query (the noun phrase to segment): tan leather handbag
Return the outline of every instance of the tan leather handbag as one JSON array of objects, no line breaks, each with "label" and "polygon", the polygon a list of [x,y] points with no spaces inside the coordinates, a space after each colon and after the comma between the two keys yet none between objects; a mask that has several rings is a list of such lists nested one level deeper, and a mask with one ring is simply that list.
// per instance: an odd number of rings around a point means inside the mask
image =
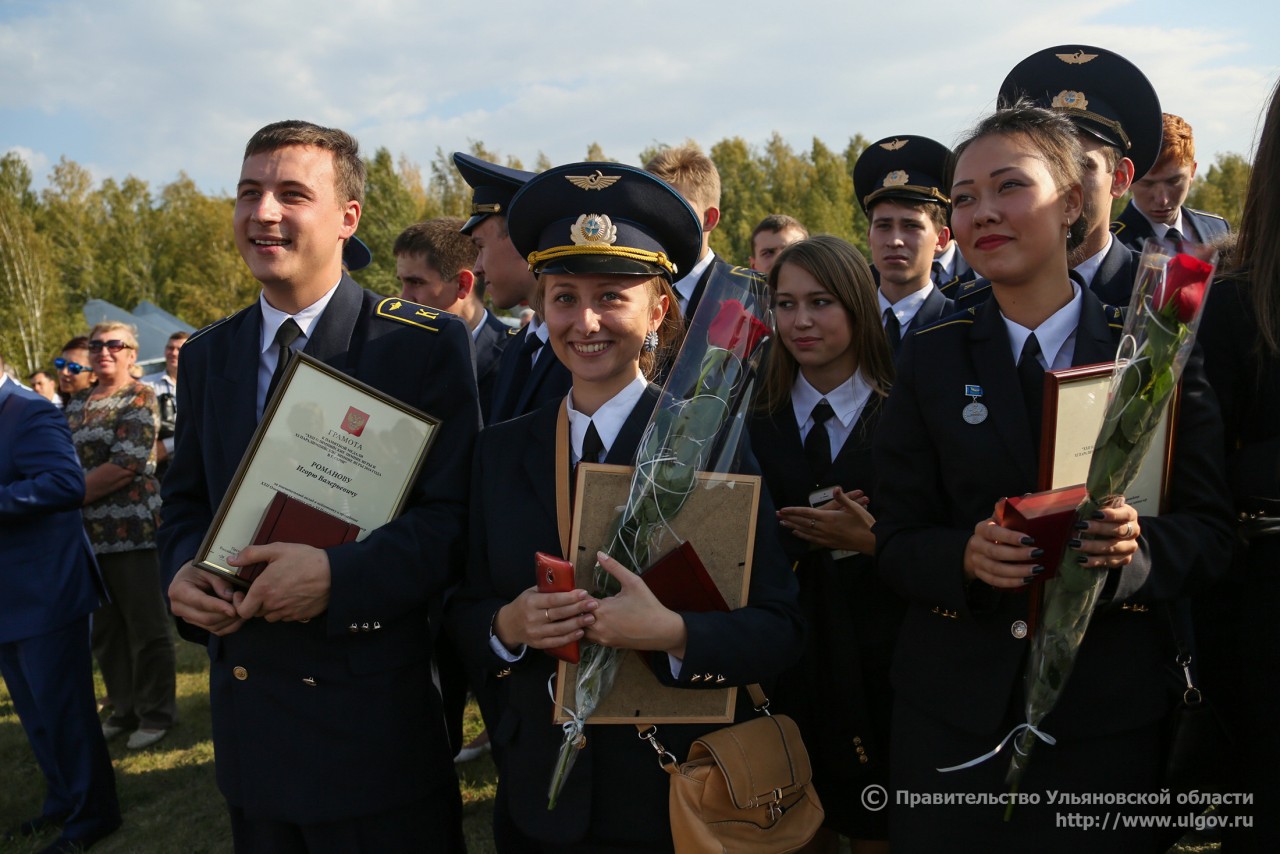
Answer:
[{"label": "tan leather handbag", "polygon": [[663,767],[670,776],[669,810],[676,854],[719,854],[723,852],[795,852],[811,840],[821,825],[825,814],[813,785],[810,760],[795,722],[789,716],[768,714],[767,701],[757,684],[747,687],[762,717],[708,733],[692,744],[688,760],[679,764],[656,740],[656,727],[639,727],[641,736],[657,749]]}]

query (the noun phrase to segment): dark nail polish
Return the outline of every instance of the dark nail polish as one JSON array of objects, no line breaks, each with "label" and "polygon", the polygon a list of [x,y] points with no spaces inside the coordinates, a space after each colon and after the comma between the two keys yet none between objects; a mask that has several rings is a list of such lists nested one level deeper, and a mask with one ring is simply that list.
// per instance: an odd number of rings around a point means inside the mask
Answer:
[{"label": "dark nail polish", "polygon": [[1100,511],[1095,511],[1091,514],[1091,518],[1095,520],[1101,520],[1105,518],[1104,514]]},{"label": "dark nail polish", "polygon": [[1028,576],[1021,581],[1025,585],[1031,584],[1035,580],[1035,576]]},{"label": "dark nail polish", "polygon": [[1044,556],[1044,550],[1041,548],[1036,548],[1030,553],[1030,557],[1034,559]]},{"label": "dark nail polish", "polygon": [[1082,565],[1087,564],[1089,557],[1085,555],[1079,555],[1076,562]]},{"label": "dark nail polish", "polygon": [[1088,530],[1089,522],[1081,520],[1074,523],[1074,528],[1077,530]]},{"label": "dark nail polish", "polygon": [[1033,567],[1031,571],[1033,575],[1037,575],[1041,573],[1045,570],[1045,567],[1041,565],[1038,565]]},{"label": "dark nail polish", "polygon": [[1069,540],[1067,545],[1071,548],[1075,549],[1079,549],[1082,545],[1082,541],[1078,538],[1074,538]]},{"label": "dark nail polish", "polygon": [[1035,544],[1035,539],[1030,536],[1023,536],[1020,541],[1021,544],[1025,546],[1030,546]]}]

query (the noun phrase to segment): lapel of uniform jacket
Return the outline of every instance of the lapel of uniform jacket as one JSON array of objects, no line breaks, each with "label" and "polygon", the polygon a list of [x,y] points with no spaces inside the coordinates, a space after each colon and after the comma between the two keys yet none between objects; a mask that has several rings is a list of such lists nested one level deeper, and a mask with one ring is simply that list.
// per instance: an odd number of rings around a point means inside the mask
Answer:
[{"label": "lapel of uniform jacket", "polygon": [[304,352],[346,373],[352,363],[350,356],[353,334],[360,316],[363,300],[363,289],[344,274],[335,292],[316,323],[304,347]]},{"label": "lapel of uniform jacket", "polygon": [[[530,438],[528,451],[523,458],[523,465],[530,484],[529,491],[535,496],[554,526],[558,524],[556,500],[556,422],[563,400],[557,400],[554,405],[549,403],[540,408],[532,417],[528,427]],[[574,490],[574,484],[570,482],[570,490]]]},{"label": "lapel of uniform jacket", "polygon": [[529,377],[523,388],[519,390],[515,408],[509,415],[513,416],[523,414],[531,401],[535,399],[535,393],[556,365],[561,365],[548,340],[541,348],[536,361],[532,367]]},{"label": "lapel of uniform jacket", "polygon": [[860,479],[866,487],[870,486],[870,471],[858,471],[859,463],[870,453],[875,429],[884,399],[873,391],[854,425],[848,437],[834,459],[829,480],[835,483],[848,483],[855,484]]},{"label": "lapel of uniform jacket", "polygon": [[491,424],[510,419],[515,412],[513,394],[511,383],[515,372],[516,362],[520,357],[527,331],[522,330],[523,334],[518,333],[511,338],[500,356],[497,376],[494,388],[491,406]]},{"label": "lapel of uniform jacket", "polygon": [[233,333],[220,362],[221,372],[209,376],[211,393],[208,399],[216,402],[213,406],[213,417],[218,428],[217,437],[207,437],[221,444],[224,465],[220,469],[229,481],[250,441],[258,423],[257,405],[258,371],[261,351],[262,317],[260,303],[256,302],[245,310]]},{"label": "lapel of uniform jacket", "polygon": [[[976,381],[982,388],[982,401],[988,408],[989,416],[1010,454],[1031,483],[1035,481],[1038,467],[1036,445],[1032,437],[1009,339],[997,301],[993,297],[976,309],[976,316],[969,333],[973,365],[977,374]],[[958,399],[962,399],[959,394],[964,389],[956,389]]]},{"label": "lapel of uniform jacket", "polygon": [[1082,295],[1081,316],[1077,327],[1075,347],[1072,361],[1073,367],[1115,360],[1121,317],[1119,309],[1105,305],[1093,294],[1086,289]]},{"label": "lapel of uniform jacket", "polygon": [[659,399],[660,387],[651,383],[647,387],[642,396],[628,416],[604,459],[606,463],[620,465],[634,465],[636,450]]}]

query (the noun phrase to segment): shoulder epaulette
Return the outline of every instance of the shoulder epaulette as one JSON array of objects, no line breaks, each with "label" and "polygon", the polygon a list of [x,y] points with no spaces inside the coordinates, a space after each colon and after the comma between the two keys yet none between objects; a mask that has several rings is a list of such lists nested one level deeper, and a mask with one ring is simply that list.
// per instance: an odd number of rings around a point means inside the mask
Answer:
[{"label": "shoulder epaulette", "polygon": [[375,315],[435,332],[439,331],[439,327],[431,324],[437,320],[443,312],[423,305],[393,297],[388,297],[378,302]]},{"label": "shoulder epaulette", "polygon": [[962,284],[956,293],[954,300],[958,303],[986,290],[990,288],[991,284],[989,280],[981,279],[975,279]]},{"label": "shoulder epaulette", "polygon": [[1198,215],[1205,216],[1221,220],[1226,222],[1225,217],[1218,214],[1196,209],[1192,209],[1188,207],[1187,210]]},{"label": "shoulder epaulette", "polygon": [[250,305],[234,313],[213,322],[191,334],[184,343],[189,343],[197,339],[212,329],[216,328],[248,310],[253,306]]},{"label": "shoulder epaulette", "polygon": [[1103,304],[1104,313],[1107,319],[1108,326],[1112,328],[1122,328],[1124,324],[1125,314],[1125,309],[1120,307]]},{"label": "shoulder epaulette", "polygon": [[511,337],[517,336],[523,331],[523,327],[512,327],[508,329],[506,334]]},{"label": "shoulder epaulette", "polygon": [[917,336],[922,336],[943,328],[955,325],[971,325],[974,321],[976,314],[976,307],[967,309],[960,313],[953,315],[949,318],[938,321],[915,332],[913,334]]},{"label": "shoulder epaulette", "polygon": [[1114,235],[1118,235],[1127,228],[1127,224],[1119,220],[1115,220],[1110,223],[1110,232]]}]

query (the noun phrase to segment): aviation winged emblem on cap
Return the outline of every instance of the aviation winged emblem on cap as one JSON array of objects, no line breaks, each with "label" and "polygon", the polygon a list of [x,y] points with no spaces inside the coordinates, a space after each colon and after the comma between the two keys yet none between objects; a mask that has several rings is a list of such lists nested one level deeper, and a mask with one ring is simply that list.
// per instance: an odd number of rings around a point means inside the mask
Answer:
[{"label": "aviation winged emblem on cap", "polygon": [[1088,106],[1088,100],[1083,92],[1068,90],[1063,90],[1054,97],[1051,102],[1051,107],[1062,109],[1068,109],[1087,110]]},{"label": "aviation winged emblem on cap", "polygon": [[613,225],[608,215],[592,214],[582,214],[570,228],[570,238],[575,245],[612,244],[617,241],[617,227]]},{"label": "aviation winged emblem on cap", "polygon": [[908,173],[903,170],[894,170],[886,175],[882,183],[883,187],[899,186],[907,184],[909,180]]},{"label": "aviation winged emblem on cap", "polygon": [[1069,64],[1084,64],[1097,58],[1098,54],[1090,54],[1084,53],[1083,49],[1079,49],[1073,53],[1065,54],[1055,54],[1056,57],[1062,61]]},{"label": "aviation winged emblem on cap", "polygon": [[598,168],[593,174],[586,176],[565,175],[566,179],[575,186],[585,190],[602,190],[611,186],[621,179],[622,175],[610,176],[605,176]]},{"label": "aviation winged emblem on cap", "polygon": [[880,147],[886,150],[895,151],[902,148],[907,144],[908,140],[902,139],[895,139],[890,141],[881,143]]}]

